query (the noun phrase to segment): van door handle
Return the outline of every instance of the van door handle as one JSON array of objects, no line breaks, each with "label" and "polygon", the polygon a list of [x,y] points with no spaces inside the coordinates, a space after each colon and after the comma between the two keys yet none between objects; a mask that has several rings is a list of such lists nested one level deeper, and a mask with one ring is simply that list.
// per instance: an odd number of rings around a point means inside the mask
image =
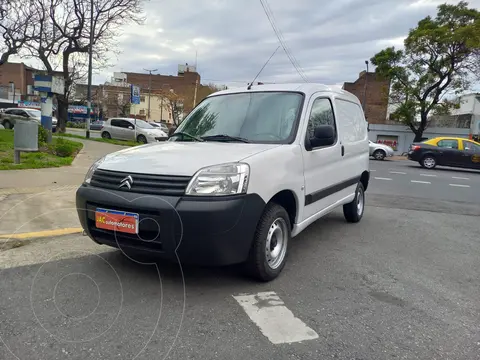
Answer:
[{"label": "van door handle", "polygon": [[342,144],[341,149],[341,155],[344,156],[345,150],[344,146]]}]

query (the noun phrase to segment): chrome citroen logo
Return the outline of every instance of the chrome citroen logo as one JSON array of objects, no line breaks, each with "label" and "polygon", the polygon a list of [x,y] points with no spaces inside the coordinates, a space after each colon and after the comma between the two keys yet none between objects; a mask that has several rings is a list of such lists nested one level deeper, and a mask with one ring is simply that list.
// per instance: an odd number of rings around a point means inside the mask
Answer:
[{"label": "chrome citroen logo", "polygon": [[134,182],[132,177],[130,175],[126,177],[120,182],[119,188],[121,188],[125,186],[130,190],[133,183]]}]

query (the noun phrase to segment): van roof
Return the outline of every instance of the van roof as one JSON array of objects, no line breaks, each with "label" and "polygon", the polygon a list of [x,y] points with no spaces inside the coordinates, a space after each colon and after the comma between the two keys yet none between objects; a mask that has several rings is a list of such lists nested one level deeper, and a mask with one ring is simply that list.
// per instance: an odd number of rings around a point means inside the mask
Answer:
[{"label": "van roof", "polygon": [[227,94],[250,92],[281,91],[292,92],[299,92],[303,93],[308,96],[314,93],[319,92],[331,92],[348,97],[357,102],[359,101],[357,97],[351,93],[340,88],[340,86],[332,85],[328,85],[316,83],[285,83],[281,84],[273,84],[257,85],[253,85],[249,91],[246,86],[233,88],[216,92],[208,96],[224,95]]}]

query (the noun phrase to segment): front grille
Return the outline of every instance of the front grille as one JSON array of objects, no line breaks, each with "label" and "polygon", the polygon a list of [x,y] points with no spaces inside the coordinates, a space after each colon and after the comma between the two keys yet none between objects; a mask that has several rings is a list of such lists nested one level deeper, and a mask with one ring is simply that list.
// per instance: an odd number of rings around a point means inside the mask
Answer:
[{"label": "front grille", "polygon": [[[93,186],[108,189],[155,195],[178,196],[182,196],[191,178],[188,176],[152,175],[148,174],[130,174],[130,173],[96,169],[93,175],[90,184]],[[121,183],[127,176],[131,176],[133,180],[130,190],[127,186],[119,187]]]}]

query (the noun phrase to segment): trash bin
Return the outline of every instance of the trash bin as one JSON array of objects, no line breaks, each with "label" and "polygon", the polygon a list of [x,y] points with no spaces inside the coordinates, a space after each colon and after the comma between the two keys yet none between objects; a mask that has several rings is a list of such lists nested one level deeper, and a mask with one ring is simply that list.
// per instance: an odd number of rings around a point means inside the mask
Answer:
[{"label": "trash bin", "polygon": [[38,151],[38,127],[40,126],[37,121],[29,120],[16,120],[14,128],[14,150],[18,151],[31,152]]}]

